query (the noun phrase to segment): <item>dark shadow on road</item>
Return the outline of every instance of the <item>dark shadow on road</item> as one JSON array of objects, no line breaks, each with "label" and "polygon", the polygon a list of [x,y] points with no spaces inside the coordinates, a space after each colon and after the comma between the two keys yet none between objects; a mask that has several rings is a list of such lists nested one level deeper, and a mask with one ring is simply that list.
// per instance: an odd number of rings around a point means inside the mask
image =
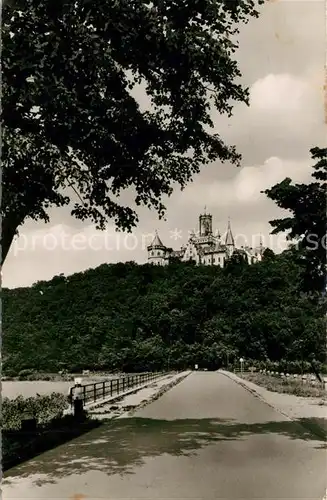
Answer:
[{"label": "dark shadow on road", "polygon": [[5,474],[6,482],[17,477],[21,478],[30,476],[30,480],[36,485],[42,485],[48,483],[56,483],[59,479],[74,474],[80,474],[94,470],[100,471],[108,475],[118,474],[120,475],[133,474],[136,467],[143,465],[146,458],[169,454],[175,456],[189,456],[196,453],[199,449],[208,445],[225,441],[245,440],[251,435],[281,435],[291,439],[311,441],[315,447],[326,447],[326,428],[327,418],[314,422],[310,419],[300,419],[296,421],[272,421],[252,424],[238,423],[232,420],[210,419],[159,420],[143,418],[130,418],[113,420],[65,445],[52,450],[31,461],[25,463]]}]

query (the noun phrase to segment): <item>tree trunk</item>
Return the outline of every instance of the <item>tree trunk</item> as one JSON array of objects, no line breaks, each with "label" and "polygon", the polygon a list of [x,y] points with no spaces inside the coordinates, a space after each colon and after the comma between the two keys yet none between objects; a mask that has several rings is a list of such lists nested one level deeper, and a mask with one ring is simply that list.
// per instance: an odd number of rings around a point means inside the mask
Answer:
[{"label": "tree trunk", "polygon": [[311,361],[310,363],[313,371],[320,383],[324,382],[323,381],[322,378],[319,373],[315,365],[316,364]]},{"label": "tree trunk", "polygon": [[6,217],[2,217],[0,222],[1,242],[1,268],[4,263],[11,246],[13,239],[17,232],[17,228],[21,222],[15,222]]}]

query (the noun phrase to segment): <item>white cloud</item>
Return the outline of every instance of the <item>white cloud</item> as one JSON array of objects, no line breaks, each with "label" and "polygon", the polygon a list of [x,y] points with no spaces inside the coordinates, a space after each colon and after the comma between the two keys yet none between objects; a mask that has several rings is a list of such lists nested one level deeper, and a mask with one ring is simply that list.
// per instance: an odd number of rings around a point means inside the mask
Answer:
[{"label": "white cloud", "polygon": [[[234,171],[236,175],[231,179],[223,181],[219,179],[203,181],[200,176],[195,182],[187,186],[183,193],[175,192],[171,199],[167,213],[167,222],[151,218],[143,211],[140,225],[132,234],[116,232],[112,224],[108,226],[106,231],[97,231],[92,224],[74,228],[72,218],[68,224],[30,224],[23,227],[19,237],[15,239],[4,266],[3,287],[28,286],[37,281],[50,279],[55,275],[62,273],[67,275],[95,267],[104,263],[134,260],[139,263],[147,262],[147,247],[153,238],[157,228],[164,243],[177,249],[187,240],[189,229],[197,229],[198,217],[206,204],[214,219],[214,228],[218,228],[224,234],[228,215],[232,216],[234,234],[239,236],[239,244],[249,244],[254,247],[253,238],[258,242],[259,233],[263,234],[265,244],[281,250],[285,236],[281,236],[282,244],[278,238],[270,238],[268,221],[279,216],[281,212],[275,204],[260,192],[289,176],[296,182],[309,182],[311,171],[309,162],[290,161],[276,157],[270,157],[261,165],[250,165]],[[173,240],[171,232],[177,228],[181,234],[180,240]]]},{"label": "white cloud", "polygon": [[86,226],[82,229],[78,229],[71,226],[59,224],[54,226],[46,225],[41,229],[37,229],[36,223],[33,229],[31,225],[28,231],[22,230],[19,236],[14,241],[4,266],[3,281],[3,286],[27,286],[39,280],[46,280],[61,273],[70,274],[92,268],[104,263],[133,260],[143,263],[146,259],[146,248],[154,238],[154,231],[136,231],[132,234],[116,232],[112,226],[108,226],[107,231],[97,231],[93,225]]},{"label": "white cloud", "polygon": [[282,74],[280,75],[270,74],[255,82],[250,89],[250,106],[253,111],[273,112],[284,113],[288,111],[295,111],[301,109],[310,89],[308,82],[300,78],[297,78],[288,74]]},{"label": "white cloud", "polygon": [[203,204],[204,199],[209,207],[225,207],[237,205],[241,213],[245,205],[252,204],[265,203],[266,199],[266,195],[260,193],[260,191],[268,188],[281,181],[286,177],[290,177],[296,182],[305,182],[310,181],[311,170],[309,162],[299,162],[286,160],[276,157],[270,157],[261,165],[249,166],[245,166],[239,169],[233,179],[229,181],[225,181],[217,180],[200,185],[197,182],[186,187],[184,197],[179,200],[181,205],[187,204],[186,198],[191,202],[200,208]]},{"label": "white cloud", "polygon": [[[83,223],[71,217],[67,207],[50,210],[51,224],[36,223],[28,220],[22,228],[22,234],[16,245],[16,255],[13,247],[3,267],[3,286],[26,286],[40,279],[48,279],[59,273],[69,274],[109,262],[132,260],[142,263],[146,260],[146,250],[141,238],[157,229],[164,243],[177,248],[187,239],[188,229],[196,228],[199,214],[206,204],[214,219],[214,226],[225,232],[228,214],[231,216],[234,233],[251,235],[263,233],[267,242],[270,229],[268,221],[279,216],[281,212],[275,204],[260,192],[289,176],[297,182],[310,182],[311,164],[309,148],[325,143],[323,94],[324,42],[325,38],[324,1],[288,2],[268,2],[261,8],[262,14],[241,28],[239,49],[236,55],[243,75],[242,82],[250,88],[250,108],[240,103],[235,106],[233,118],[222,117],[217,113],[213,113],[214,128],[228,144],[235,144],[237,149],[243,156],[243,167],[239,169],[216,162],[205,168],[183,192],[176,190],[167,204],[167,222],[158,221],[155,211],[140,210],[140,224],[134,234],[138,240],[122,235],[118,238],[111,223],[106,233],[98,233],[90,223]],[[134,93],[142,109],[150,109],[143,84],[135,88]],[[173,241],[169,236],[170,230],[182,229],[182,241]],[[132,197],[130,192],[119,201],[130,205]]]}]

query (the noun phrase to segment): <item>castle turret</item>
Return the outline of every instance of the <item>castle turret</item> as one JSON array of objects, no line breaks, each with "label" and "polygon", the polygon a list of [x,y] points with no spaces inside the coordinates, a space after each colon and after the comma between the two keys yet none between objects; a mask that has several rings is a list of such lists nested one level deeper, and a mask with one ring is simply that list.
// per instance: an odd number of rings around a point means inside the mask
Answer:
[{"label": "castle turret", "polygon": [[151,263],[157,265],[165,265],[168,263],[167,254],[167,249],[163,244],[159,236],[157,231],[156,231],[154,239],[151,244],[147,247],[148,253],[148,263]]},{"label": "castle turret", "polygon": [[262,236],[260,233],[260,240],[258,256],[258,261],[262,261],[264,250],[262,238]]},{"label": "castle turret", "polygon": [[228,224],[227,231],[226,235],[225,242],[226,247],[228,256],[231,256],[233,253],[235,248],[235,244],[234,239],[231,228],[230,220],[228,220]]},{"label": "castle turret", "polygon": [[200,215],[199,218],[199,235],[202,236],[211,236],[212,234],[212,215],[208,214],[206,214],[206,206],[205,208],[205,213]]}]

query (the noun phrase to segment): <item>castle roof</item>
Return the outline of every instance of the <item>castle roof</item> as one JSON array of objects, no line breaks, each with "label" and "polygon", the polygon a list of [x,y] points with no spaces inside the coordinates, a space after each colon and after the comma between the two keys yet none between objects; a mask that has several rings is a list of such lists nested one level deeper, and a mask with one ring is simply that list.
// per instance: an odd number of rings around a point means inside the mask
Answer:
[{"label": "castle roof", "polygon": [[231,229],[230,221],[228,221],[228,226],[226,235],[225,244],[226,245],[230,245],[235,246],[233,235]]},{"label": "castle roof", "polygon": [[182,257],[184,255],[185,251],[185,249],[180,249],[182,250],[174,250],[171,254],[172,257]]},{"label": "castle roof", "polygon": [[203,253],[206,254],[211,254],[222,253],[226,252],[226,246],[219,243],[219,242],[213,247],[209,247],[205,249],[204,249]]},{"label": "castle roof", "polygon": [[155,236],[151,244],[148,248],[156,247],[160,247],[165,248],[165,247],[162,242],[159,236],[157,231],[156,230]]}]

